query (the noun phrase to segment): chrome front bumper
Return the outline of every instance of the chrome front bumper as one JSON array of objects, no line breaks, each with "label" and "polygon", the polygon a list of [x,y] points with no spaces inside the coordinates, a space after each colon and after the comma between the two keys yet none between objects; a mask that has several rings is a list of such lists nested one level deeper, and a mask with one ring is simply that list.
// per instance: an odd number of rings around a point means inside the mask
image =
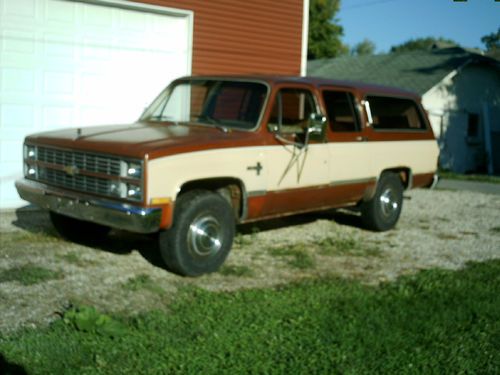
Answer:
[{"label": "chrome front bumper", "polygon": [[77,194],[62,190],[37,182],[25,179],[22,179],[15,182],[15,186],[21,198],[41,207],[67,216],[108,226],[113,228],[140,233],[152,233],[158,231],[160,227],[162,212],[161,208],[144,208],[131,205],[126,203],[122,203],[104,200]]}]

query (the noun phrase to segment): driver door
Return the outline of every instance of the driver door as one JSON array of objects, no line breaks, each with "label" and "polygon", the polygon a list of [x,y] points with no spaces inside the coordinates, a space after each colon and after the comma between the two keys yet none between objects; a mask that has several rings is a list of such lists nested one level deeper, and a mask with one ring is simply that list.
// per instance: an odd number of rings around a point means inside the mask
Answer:
[{"label": "driver door", "polygon": [[268,122],[268,130],[274,133],[275,145],[266,148],[265,163],[267,171],[267,197],[264,209],[266,215],[311,210],[325,205],[325,197],[320,190],[328,185],[329,159],[327,145],[324,141],[324,129],[319,132],[311,132],[314,121],[312,117],[320,113],[317,101],[312,92],[305,88],[283,87],[275,95],[271,113]]}]

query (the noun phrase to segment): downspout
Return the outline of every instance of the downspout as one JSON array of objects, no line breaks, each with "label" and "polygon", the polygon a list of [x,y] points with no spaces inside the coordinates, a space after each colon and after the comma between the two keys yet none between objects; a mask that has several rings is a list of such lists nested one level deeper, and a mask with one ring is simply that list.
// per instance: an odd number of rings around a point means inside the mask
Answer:
[{"label": "downspout", "polygon": [[307,72],[307,63],[308,41],[309,17],[309,10],[310,0],[303,0],[303,7],[302,30],[302,42],[301,61],[301,65],[300,76],[306,76]]},{"label": "downspout", "polygon": [[487,166],[489,175],[493,175],[494,171],[493,160],[492,146],[491,139],[491,127],[489,113],[489,107],[487,103],[483,101],[483,125],[484,133],[485,147],[485,151],[487,155]]}]

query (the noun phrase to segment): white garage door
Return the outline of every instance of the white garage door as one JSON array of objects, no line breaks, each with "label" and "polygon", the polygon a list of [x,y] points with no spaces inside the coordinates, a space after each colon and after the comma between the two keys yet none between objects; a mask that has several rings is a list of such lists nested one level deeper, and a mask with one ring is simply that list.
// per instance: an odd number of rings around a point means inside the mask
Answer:
[{"label": "white garage door", "polygon": [[118,0],[94,1],[90,3],[62,0],[0,0],[0,208],[9,208],[23,205],[14,188],[14,180],[22,176],[22,142],[25,135],[36,132],[72,126],[90,126],[100,124],[133,122],[137,119],[146,105],[173,79],[179,76],[189,74],[191,69],[191,47],[192,13]]}]

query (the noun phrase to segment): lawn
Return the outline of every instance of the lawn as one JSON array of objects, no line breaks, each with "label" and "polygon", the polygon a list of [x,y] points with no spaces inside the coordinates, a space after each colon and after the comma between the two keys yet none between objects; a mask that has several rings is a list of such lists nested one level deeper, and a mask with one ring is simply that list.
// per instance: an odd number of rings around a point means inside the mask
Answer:
[{"label": "lawn", "polygon": [[439,177],[443,179],[447,179],[467,181],[484,182],[500,184],[500,176],[491,175],[477,174],[461,174],[447,171],[439,170]]},{"label": "lawn", "polygon": [[20,366],[30,374],[164,374],[173,373],[218,374],[260,373],[275,374],[498,374],[500,369],[500,260],[475,263],[460,271],[429,270],[401,278],[396,282],[374,287],[363,285],[357,282],[330,278],[305,281],[279,288],[249,290],[230,293],[209,292],[193,287],[183,289],[168,313],[152,312],[139,316],[109,316],[90,307],[75,307],[65,312],[64,317],[45,329],[31,329],[6,337],[0,337],[0,352],[11,367]]}]

